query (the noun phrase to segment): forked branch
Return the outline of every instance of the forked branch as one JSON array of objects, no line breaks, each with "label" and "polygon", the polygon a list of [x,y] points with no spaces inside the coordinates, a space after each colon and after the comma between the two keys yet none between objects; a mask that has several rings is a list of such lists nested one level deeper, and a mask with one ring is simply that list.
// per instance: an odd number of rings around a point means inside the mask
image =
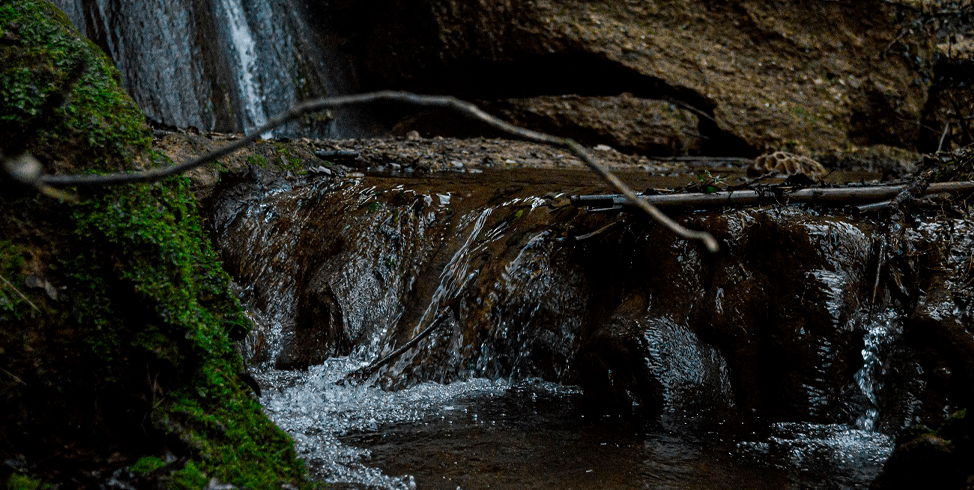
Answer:
[{"label": "forked branch", "polygon": [[612,187],[661,224],[683,238],[702,241],[710,252],[718,251],[717,241],[707,232],[686,229],[661,212],[658,208],[643,199],[604,166],[595,160],[582,146],[570,139],[559,138],[513,125],[488,114],[472,104],[448,96],[428,96],[402,92],[385,91],[356,95],[324,98],[300,103],[286,112],[273,117],[265,124],[237,140],[203,156],[177,165],[138,172],[95,175],[39,175],[34,186],[83,186],[116,185],[159,180],[168,176],[183,173],[231,154],[256,140],[263,134],[306,114],[347,105],[377,102],[398,102],[416,106],[449,109],[485,123],[516,138],[562,148],[578,157]]}]

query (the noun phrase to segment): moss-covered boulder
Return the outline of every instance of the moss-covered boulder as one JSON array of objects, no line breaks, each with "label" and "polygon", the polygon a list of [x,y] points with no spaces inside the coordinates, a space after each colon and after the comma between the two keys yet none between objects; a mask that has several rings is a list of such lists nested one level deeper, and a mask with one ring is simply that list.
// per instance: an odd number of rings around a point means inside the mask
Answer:
[{"label": "moss-covered boulder", "polygon": [[[112,475],[124,475],[135,483],[177,488],[203,488],[212,478],[244,488],[279,488],[283,485],[308,486],[302,463],[296,459],[291,440],[266,418],[239,376],[244,366],[232,342],[250,328],[201,226],[194,199],[184,178],[174,178],[158,183],[99,189],[76,189],[78,203],[62,202],[15,185],[8,179],[0,183],[0,462],[0,483],[17,488],[46,482],[72,488],[92,486]],[[39,159],[49,173],[126,170],[167,163],[149,150],[152,137],[139,110],[119,87],[119,74],[102,52],[79,36],[62,13],[46,1],[10,0],[0,3],[0,152],[8,159],[27,150]]]},{"label": "moss-covered boulder", "polygon": [[961,489],[970,488],[974,481],[974,445],[971,440],[974,435],[974,420],[967,415],[967,410],[962,410],[955,413],[936,430],[931,430],[924,426],[914,426],[899,436],[895,450],[884,466],[882,472],[870,487],[876,490],[893,490],[923,488]]}]

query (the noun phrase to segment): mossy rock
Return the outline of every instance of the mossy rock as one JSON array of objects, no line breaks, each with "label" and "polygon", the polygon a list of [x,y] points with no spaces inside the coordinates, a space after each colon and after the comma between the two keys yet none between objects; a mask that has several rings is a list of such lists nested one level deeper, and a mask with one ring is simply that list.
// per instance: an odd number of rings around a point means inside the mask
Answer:
[{"label": "mossy rock", "polygon": [[936,431],[925,428],[909,429],[898,437],[896,447],[880,474],[870,487],[876,490],[892,490],[922,488],[969,488],[970,482],[974,480],[974,446],[971,441],[974,434],[974,420],[968,417],[966,409],[955,412]]},{"label": "mossy rock", "polygon": [[[79,203],[64,203],[6,183],[0,197],[0,395],[0,460],[0,484],[89,486],[125,467],[147,468],[147,461],[174,461],[151,470],[157,482],[177,488],[202,488],[212,478],[244,488],[279,488],[283,484],[311,487],[289,437],[272,424],[238,376],[243,367],[232,340],[250,327],[203,229],[187,179],[179,177],[156,183],[89,190],[77,189]],[[0,6],[0,152],[8,156],[27,151],[38,157],[47,172],[73,173],[127,170],[170,163],[149,151],[152,136],[139,110],[121,89],[117,72],[104,54],[77,34],[63,13],[45,1],[9,0]]]}]

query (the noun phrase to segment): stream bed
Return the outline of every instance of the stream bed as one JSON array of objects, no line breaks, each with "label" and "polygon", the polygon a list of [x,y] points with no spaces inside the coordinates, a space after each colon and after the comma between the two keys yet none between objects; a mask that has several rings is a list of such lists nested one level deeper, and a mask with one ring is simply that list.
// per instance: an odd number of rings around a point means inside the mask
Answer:
[{"label": "stream bed", "polygon": [[448,385],[426,383],[395,392],[336,384],[357,362],[338,357],[303,373],[270,370],[258,375],[261,382],[275,385],[262,400],[271,418],[294,437],[300,454],[309,462],[313,475],[339,489],[609,489],[838,489],[867,488],[892,450],[892,437],[840,424],[776,423],[724,413],[667,413],[653,418],[630,413],[605,413],[573,387],[532,379],[515,382],[475,379]]}]

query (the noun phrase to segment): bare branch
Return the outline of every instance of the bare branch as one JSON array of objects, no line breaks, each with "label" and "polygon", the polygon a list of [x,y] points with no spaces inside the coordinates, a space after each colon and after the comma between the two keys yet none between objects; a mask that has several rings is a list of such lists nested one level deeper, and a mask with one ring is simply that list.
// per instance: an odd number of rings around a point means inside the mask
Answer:
[{"label": "bare branch", "polygon": [[20,378],[15,375],[4,369],[0,368],[0,372],[1,371],[6,374],[13,378],[15,381],[25,386],[26,386],[26,383]]},{"label": "bare branch", "polygon": [[97,175],[41,175],[36,182],[50,186],[80,186],[113,185],[152,181],[188,171],[233,153],[256,140],[262,135],[305,114],[346,105],[379,102],[396,102],[425,107],[449,109],[485,123],[516,138],[566,149],[578,157],[609,184],[646,213],[676,234],[687,239],[702,240],[710,252],[716,252],[719,248],[716,240],[707,232],[688,230],[671,219],[653,205],[638,197],[632,190],[605,167],[596,161],[577,143],[570,139],[557,138],[546,134],[518,127],[490,115],[470,103],[446,96],[426,96],[403,92],[382,91],[373,93],[317,99],[299,104],[288,111],[272,118],[265,124],[242,138],[199,158],[177,165],[140,172]]},{"label": "bare branch", "polygon": [[0,276],[0,280],[5,284],[11,289],[25,301],[36,311],[40,312],[40,309],[30,301],[28,297],[25,295],[17,288],[11,283],[2,276]]}]

